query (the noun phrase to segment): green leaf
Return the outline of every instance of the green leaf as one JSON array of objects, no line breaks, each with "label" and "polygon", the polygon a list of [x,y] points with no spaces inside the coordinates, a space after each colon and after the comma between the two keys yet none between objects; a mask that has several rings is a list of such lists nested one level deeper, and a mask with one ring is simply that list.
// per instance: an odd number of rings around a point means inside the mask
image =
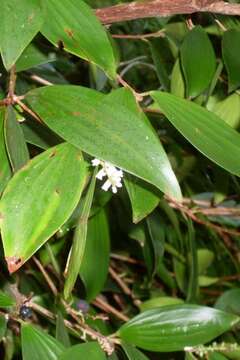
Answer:
[{"label": "green leaf", "polygon": [[8,265],[9,271],[14,272],[27,260],[52,236],[71,214],[78,202],[82,192],[86,179],[86,166],[82,158],[80,151],[68,143],[64,143],[46,151],[32,159],[29,163],[16,173],[9,183],[0,202],[1,226],[1,231],[5,255]]},{"label": "green leaf", "polygon": [[227,70],[228,76],[228,83],[229,91],[232,91],[239,87],[240,83],[240,66],[239,47],[240,35],[240,31],[235,29],[231,29],[229,30],[224,32],[222,40],[222,52],[223,60]]},{"label": "green leaf", "polygon": [[152,298],[140,304],[140,306],[141,312],[155,308],[172,305],[181,304],[184,302],[182,299],[173,297],[163,296],[158,297]]},{"label": "green leaf", "polygon": [[161,215],[156,211],[151,214],[151,215],[147,217],[146,221],[149,235],[149,241],[151,241],[151,245],[153,253],[153,266],[152,275],[153,277],[156,273],[158,269],[159,265],[162,260],[164,252],[165,236],[165,231],[164,226]]},{"label": "green leaf", "polygon": [[1,13],[2,15],[0,25],[0,50],[4,65],[8,71],[12,67],[23,51],[40,29],[43,21],[43,11],[41,7],[41,0],[10,0],[12,1],[5,0],[1,0]]},{"label": "green leaf", "polygon": [[177,59],[174,65],[171,76],[171,84],[170,89],[171,87],[171,93],[174,95],[184,98],[185,92],[185,86],[183,77],[182,73],[179,59]]},{"label": "green leaf", "polygon": [[119,329],[118,334],[122,340],[147,350],[161,352],[170,352],[183,350],[185,346],[194,346],[207,343],[228,330],[240,321],[239,317],[211,308],[194,305],[175,305],[146,311],[135,317],[125,324]]},{"label": "green leaf", "polygon": [[18,171],[22,167],[27,163],[29,159],[29,155],[27,147],[21,127],[16,118],[16,114],[12,106],[9,106],[6,111],[5,122],[5,136],[6,146],[8,153],[11,165],[14,172]]},{"label": "green leaf", "polygon": [[216,302],[215,307],[215,308],[228,312],[235,314],[240,316],[240,288],[234,288],[236,289],[231,289],[226,291],[220,296]]},{"label": "green leaf", "polygon": [[51,86],[34,90],[28,93],[26,97],[28,102],[34,110],[46,123],[49,127],[66,140],[93,156],[110,162],[116,166],[131,173],[156,186],[162,191],[175,198],[181,199],[181,195],[179,185],[173,172],[168,159],[155,132],[145,116],[137,105],[134,97],[130,91],[124,88],[116,90],[108,95],[103,95],[93,90],[81,87],[73,86]]},{"label": "green leaf", "polygon": [[7,153],[5,142],[4,129],[4,120],[6,112],[6,109],[2,107],[1,109],[0,107],[0,162],[1,166],[0,177],[0,196],[11,176],[11,168]]},{"label": "green leaf", "polygon": [[214,74],[216,66],[216,60],[213,48],[211,43],[206,33],[203,28],[199,26],[195,26],[185,37],[181,49],[181,62],[186,83],[187,93],[187,97],[194,97],[202,93],[209,86]]},{"label": "green leaf", "polygon": [[219,353],[215,352],[212,353],[211,351],[208,355],[208,359],[211,360],[225,360],[229,359],[227,358],[223,355]]},{"label": "green leaf", "polygon": [[37,122],[29,121],[26,119],[21,126],[23,131],[26,142],[33,145],[45,150],[62,142],[62,139],[59,137],[52,131],[46,126]]},{"label": "green leaf", "polygon": [[106,360],[106,356],[105,354],[97,342],[86,342],[88,343],[80,344],[73,346],[64,352],[58,359],[58,360],[81,359],[102,360]]},{"label": "green leaf", "polygon": [[239,94],[235,93],[234,93],[223,100],[217,103],[215,107],[213,108],[213,112],[226,122],[227,124],[236,129],[239,127],[240,121],[240,98]]},{"label": "green leaf", "polygon": [[5,336],[7,329],[7,324],[8,320],[7,319],[7,315],[0,314],[0,340],[1,342],[4,336],[5,338]]},{"label": "green leaf", "polygon": [[21,331],[21,339],[23,360],[44,360],[42,359],[51,360],[58,360],[60,355],[63,353],[64,349],[63,345],[51,336],[34,326],[24,323],[26,324],[22,324]]},{"label": "green leaf", "polygon": [[214,284],[218,282],[219,280],[219,278],[217,277],[213,277],[201,275],[198,278],[198,283],[200,287],[206,287]]},{"label": "green leaf", "polygon": [[198,261],[198,274],[204,274],[207,269],[212,263],[214,261],[214,257],[215,257],[213,252],[206,248],[202,248],[204,249],[198,249],[197,253]]},{"label": "green leaf", "polygon": [[215,114],[194,103],[163,92],[153,91],[152,94],[153,99],[157,102],[161,110],[169,120],[182,134],[189,142],[210,159],[230,172],[239,176],[240,176],[240,159],[239,155],[240,141],[240,136],[237,132],[224,122]]},{"label": "green leaf", "polygon": [[32,44],[29,44],[27,48],[25,49],[20,57],[16,63],[16,71],[18,72],[27,70],[40,65],[45,64],[51,61],[53,61],[41,52],[37,47]]},{"label": "green leaf", "polygon": [[0,292],[0,308],[5,308],[10,307],[16,304],[15,303],[15,302],[13,298],[7,294],[1,291]]},{"label": "green leaf", "polygon": [[70,251],[69,258],[67,262],[67,271],[65,276],[66,278],[64,288],[64,295],[65,299],[68,299],[74,286],[78,276],[80,269],[85,253],[87,238],[88,222],[90,211],[92,204],[95,186],[96,180],[96,174],[97,168],[92,175],[91,182],[87,191],[86,197],[83,200],[81,210],[79,216],[78,222],[74,234],[72,247]]},{"label": "green leaf", "polygon": [[152,57],[156,70],[159,81],[164,90],[168,90],[170,84],[167,65],[171,62],[172,58],[171,53],[169,46],[168,39],[159,37],[160,38],[153,38],[148,42],[150,47]]},{"label": "green leaf", "polygon": [[87,297],[86,297],[89,302],[95,298],[99,294],[103,287],[105,283],[107,278],[109,262],[110,250],[110,241],[108,221],[107,216],[105,210],[100,210],[96,215],[89,219],[88,223],[86,244],[79,272],[85,286]]},{"label": "green leaf", "polygon": [[191,302],[193,303],[197,301],[198,294],[199,290],[198,277],[198,261],[197,252],[196,239],[194,227],[191,220],[189,218],[187,222],[188,228],[187,243],[189,254],[190,255],[188,261],[188,271],[189,275],[188,280],[187,299],[187,302]]},{"label": "green leaf", "polygon": [[132,208],[133,223],[138,223],[153,211],[157,206],[160,200],[160,196],[158,196],[154,188],[148,184],[137,178],[130,175],[125,175],[124,182],[131,202]]},{"label": "green leaf", "polygon": [[66,348],[71,346],[71,344],[68,332],[64,322],[64,319],[62,313],[59,311],[57,315],[56,324],[56,339],[66,347]]},{"label": "green leaf", "polygon": [[71,53],[96,64],[106,72],[110,78],[114,78],[116,75],[116,66],[112,46],[104,29],[100,22],[96,17],[93,12],[83,0],[64,0],[64,2],[56,0],[47,0],[46,5],[47,9],[45,18],[45,22],[41,30],[42,34],[51,42],[56,46],[60,40],[63,44],[65,49]]},{"label": "green leaf", "polygon": [[121,345],[124,350],[124,351],[127,356],[128,360],[148,360],[148,358],[141,352],[133,346],[130,345],[126,343],[125,343]]}]

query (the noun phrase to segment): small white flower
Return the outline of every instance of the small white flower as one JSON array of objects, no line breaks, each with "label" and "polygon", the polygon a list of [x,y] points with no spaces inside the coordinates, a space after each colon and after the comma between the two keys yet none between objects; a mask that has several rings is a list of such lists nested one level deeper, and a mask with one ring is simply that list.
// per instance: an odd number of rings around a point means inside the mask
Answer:
[{"label": "small white flower", "polygon": [[92,161],[92,166],[96,166],[100,165],[101,161],[100,160],[95,158],[95,159],[92,160],[91,163]]},{"label": "small white flower", "polygon": [[97,173],[96,177],[97,179],[102,180],[104,176],[105,178],[106,174],[106,173],[104,169],[102,169]]},{"label": "small white flower", "polygon": [[112,185],[111,181],[109,179],[102,185],[101,189],[102,187],[102,190],[106,191],[110,190],[109,189]]},{"label": "small white flower", "polygon": [[105,177],[107,177],[107,179],[101,188],[105,191],[108,191],[110,187],[111,188],[113,193],[117,193],[117,189],[122,187],[122,183],[121,183],[123,175],[123,171],[122,170],[118,170],[115,166],[110,163],[96,159],[91,160],[93,166],[96,166],[100,165],[103,167],[99,171],[96,176],[97,179],[101,180]]}]

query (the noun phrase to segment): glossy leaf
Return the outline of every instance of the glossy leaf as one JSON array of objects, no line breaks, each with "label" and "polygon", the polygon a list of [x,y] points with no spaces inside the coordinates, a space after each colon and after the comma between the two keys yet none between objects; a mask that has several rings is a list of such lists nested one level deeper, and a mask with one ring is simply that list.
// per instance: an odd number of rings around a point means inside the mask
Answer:
[{"label": "glossy leaf", "polygon": [[40,65],[43,64],[50,62],[51,60],[45,55],[35,46],[33,44],[29,44],[26,49],[25,49],[16,63],[16,71],[18,72],[27,70]]},{"label": "glossy leaf", "polygon": [[10,307],[16,304],[15,303],[15,302],[13,298],[7,294],[1,291],[0,292],[0,308],[5,308]]},{"label": "glossy leaf", "polygon": [[69,257],[67,263],[64,288],[64,295],[65,299],[68,299],[74,286],[78,276],[80,269],[85,253],[87,237],[88,222],[90,211],[92,204],[95,186],[96,180],[96,171],[94,171],[86,196],[83,200],[76,229],[75,230],[73,240],[73,244],[69,254]]},{"label": "glossy leaf", "polygon": [[6,146],[13,171],[16,172],[27,163],[29,159],[29,155],[27,147],[21,127],[16,118],[15,110],[11,107],[13,106],[9,106],[6,111],[5,122],[5,136]]},{"label": "glossy leaf", "polygon": [[71,53],[96,64],[100,67],[113,79],[116,75],[116,66],[112,46],[104,29],[100,22],[95,16],[93,10],[89,8],[85,2],[81,0],[64,0],[64,2],[56,0],[48,0],[46,3],[46,11],[45,22],[41,30],[42,34],[51,42],[56,46],[61,41],[65,49]]},{"label": "glossy leaf", "polygon": [[185,37],[181,48],[181,62],[186,83],[187,97],[194,97],[198,95],[204,91],[209,86],[214,74],[216,66],[216,60],[213,48],[211,43],[206,33],[203,28],[199,26],[195,26]]},{"label": "glossy leaf", "polygon": [[14,272],[40,248],[58,229],[66,220],[70,215],[78,202],[86,180],[86,166],[82,158],[80,151],[68,143],[64,143],[48,150],[37,156],[19,171],[15,175],[8,184],[6,189],[0,202],[1,224],[1,232],[3,241],[4,251],[8,266],[10,272]]},{"label": "glossy leaf", "polygon": [[233,129],[222,121],[218,116],[211,112],[192,102],[182,99],[170,94],[155,91],[152,92],[152,96],[159,106],[161,110],[168,119],[182,134],[189,142],[210,159],[230,172],[239,176],[240,176],[240,160],[239,156],[240,142],[240,135]]},{"label": "glossy leaf", "polygon": [[118,332],[120,338],[127,342],[151,351],[166,352],[178,351],[183,350],[185,346],[196,346],[210,341],[228,330],[240,321],[239,317],[210,308],[196,305],[175,305],[146,311],[135,317],[121,327]]},{"label": "glossy leaf", "polygon": [[132,206],[132,210],[133,222],[137,223],[143,219],[153,211],[157,206],[159,202],[160,198],[156,192],[154,188],[153,188],[148,184],[137,178],[130,175],[124,176],[124,183],[126,187],[130,200]]},{"label": "glossy leaf", "polygon": [[80,265],[79,273],[84,283],[87,295],[86,298],[88,302],[94,299],[102,289],[105,283],[107,278],[109,262],[110,250],[110,241],[108,221],[106,213],[104,210],[100,210],[96,215],[89,219],[88,223],[86,244],[82,261]]},{"label": "glossy leaf", "polygon": [[0,108],[0,165],[0,196],[11,176],[11,168],[7,153],[5,142],[4,129],[4,121],[6,110],[4,107]]},{"label": "glossy leaf", "polygon": [[240,83],[240,66],[239,47],[240,35],[240,31],[235,29],[231,29],[229,30],[224,32],[222,42],[222,50],[223,60],[227,70],[228,76],[228,83],[229,91],[235,90],[235,89],[239,87]]},{"label": "glossy leaf", "polygon": [[124,343],[123,345],[122,343],[122,348],[123,348],[125,353],[127,356],[128,360],[148,360],[148,358],[140,351],[133,346],[126,343]]},{"label": "glossy leaf", "polygon": [[8,71],[12,67],[23,51],[40,29],[43,21],[43,11],[41,7],[41,0],[10,0],[12,1],[5,0],[1,0],[1,13],[2,15],[0,25],[0,50],[5,67]]},{"label": "glossy leaf", "polygon": [[60,355],[63,353],[64,349],[63,345],[51,336],[45,332],[30,324],[24,323],[26,324],[22,324],[21,331],[21,340],[23,360],[41,360],[45,359],[50,360],[58,360]]},{"label": "glossy leaf", "polygon": [[88,343],[80,344],[73,346],[61,354],[61,356],[57,359],[59,360],[80,359],[102,360],[106,360],[106,356],[100,346],[97,342],[86,342]]},{"label": "glossy leaf", "polygon": [[114,91],[109,95],[105,96],[95,91],[81,87],[71,86],[53,86],[42,88],[29,92],[26,98],[28,102],[34,110],[44,121],[48,126],[66,140],[93,156],[102,160],[106,160],[119,167],[135,175],[156,186],[162,191],[175,198],[180,199],[181,197],[180,189],[167,157],[155,132],[144,115],[140,110],[131,92],[126,89],[119,89]]}]

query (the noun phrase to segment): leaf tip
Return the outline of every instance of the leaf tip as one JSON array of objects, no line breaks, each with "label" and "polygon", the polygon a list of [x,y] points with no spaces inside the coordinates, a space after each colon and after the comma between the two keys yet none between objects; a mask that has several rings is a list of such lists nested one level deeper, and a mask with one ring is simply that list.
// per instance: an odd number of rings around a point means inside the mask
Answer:
[{"label": "leaf tip", "polygon": [[11,274],[18,270],[23,264],[23,260],[22,259],[15,256],[11,256],[13,257],[6,257],[6,260],[8,268],[9,273]]}]

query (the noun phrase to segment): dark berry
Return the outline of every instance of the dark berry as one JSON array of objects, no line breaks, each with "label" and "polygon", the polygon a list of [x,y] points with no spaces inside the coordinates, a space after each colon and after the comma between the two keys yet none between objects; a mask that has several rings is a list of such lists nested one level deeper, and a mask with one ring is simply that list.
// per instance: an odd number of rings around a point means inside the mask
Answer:
[{"label": "dark berry", "polygon": [[78,300],[76,304],[76,306],[77,310],[81,311],[84,315],[85,314],[89,311],[89,305],[86,301],[82,300]]},{"label": "dark berry", "polygon": [[22,319],[24,320],[30,318],[32,315],[32,309],[29,307],[25,305],[22,305],[20,309],[20,312],[19,312]]}]

